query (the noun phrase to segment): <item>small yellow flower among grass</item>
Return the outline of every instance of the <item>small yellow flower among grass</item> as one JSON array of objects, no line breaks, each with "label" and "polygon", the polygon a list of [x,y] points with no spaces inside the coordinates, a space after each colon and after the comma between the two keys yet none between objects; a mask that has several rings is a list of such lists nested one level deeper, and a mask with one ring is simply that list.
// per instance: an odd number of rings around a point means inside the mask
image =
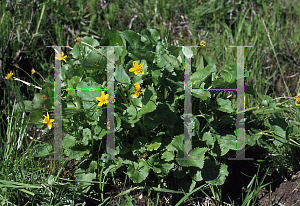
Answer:
[{"label": "small yellow flower among grass", "polygon": [[43,115],[45,118],[43,121],[43,123],[47,124],[49,128],[50,130],[52,126],[52,122],[54,122],[54,121],[52,118],[51,120],[47,111],[47,116]]},{"label": "small yellow flower among grass", "polygon": [[300,103],[300,94],[299,92],[296,98],[295,105],[298,106],[297,102],[298,103]]},{"label": "small yellow flower among grass", "polygon": [[108,94],[104,94],[106,93],[103,91],[101,91],[101,95],[102,93],[101,97],[96,97],[96,98],[99,102],[97,106],[102,106],[103,104],[107,104],[107,102]]},{"label": "small yellow flower among grass", "polygon": [[81,42],[81,38],[79,36],[78,38],[77,36],[76,41],[78,44],[77,48],[78,48]]},{"label": "small yellow flower among grass", "polygon": [[31,72],[32,76],[35,72],[34,68],[32,68]]},{"label": "small yellow flower among grass", "polygon": [[135,89],[134,93],[133,98],[137,98],[141,93],[141,88],[139,84],[137,83],[136,82]]},{"label": "small yellow flower among grass", "polygon": [[200,43],[200,46],[204,46],[205,47],[206,46],[206,42],[202,40]]},{"label": "small yellow flower among grass", "polygon": [[65,57],[63,52],[60,53],[62,54],[56,54],[55,59],[66,61],[65,59],[67,56],[66,54]]},{"label": "small yellow flower among grass", "polygon": [[10,73],[8,73],[6,77],[4,78],[8,80],[13,76],[13,72],[11,70]]},{"label": "small yellow flower among grass", "polygon": [[143,75],[144,75],[144,70],[143,72],[142,68],[144,64],[145,63],[141,63],[139,66],[136,60],[135,62],[134,60],[133,64],[133,68],[129,68],[131,69],[128,71],[136,73],[134,74],[137,75],[140,73]]}]

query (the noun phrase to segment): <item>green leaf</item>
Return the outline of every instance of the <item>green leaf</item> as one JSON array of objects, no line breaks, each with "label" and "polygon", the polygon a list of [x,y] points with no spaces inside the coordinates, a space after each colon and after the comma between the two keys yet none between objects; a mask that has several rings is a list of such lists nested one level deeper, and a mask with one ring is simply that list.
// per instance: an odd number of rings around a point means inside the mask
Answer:
[{"label": "green leaf", "polygon": [[157,45],[158,42],[161,38],[158,32],[154,29],[145,29],[147,30],[143,30],[142,34],[148,39],[149,39],[152,44]]},{"label": "green leaf", "polygon": [[[104,88],[100,87],[102,86],[98,84],[93,81],[89,80],[84,80],[80,82],[79,82],[77,86],[77,88],[81,88],[81,90],[78,90],[77,93],[78,97],[79,97],[84,101],[97,101],[98,104],[98,102],[96,99],[96,97],[101,97],[101,91],[104,91]],[[84,108],[87,109],[89,108]],[[88,82],[85,82],[86,81]]]},{"label": "green leaf", "polygon": [[160,146],[162,143],[156,142],[154,143],[150,143],[148,146],[147,144],[145,145],[148,151],[150,151],[157,150]]},{"label": "green leaf", "polygon": [[209,56],[203,55],[204,58],[207,65],[205,66],[210,65],[214,67],[216,67],[216,66],[214,62]]},{"label": "green leaf", "polygon": [[210,132],[209,130],[209,132],[205,132],[203,135],[202,140],[203,138],[204,142],[205,140],[208,146],[212,146],[213,149],[213,147],[215,142],[215,138],[214,137]]},{"label": "green leaf", "polygon": [[232,83],[227,82],[223,79],[215,79],[212,84],[212,87],[215,88],[230,89],[228,88],[232,89],[236,89],[237,88],[237,84],[236,81]]},{"label": "green leaf", "polygon": [[90,140],[91,142],[92,140],[92,136],[91,132],[89,128],[84,128],[86,129],[83,129],[82,133],[83,137],[82,141],[83,145],[87,146]]},{"label": "green leaf", "polygon": [[[74,76],[68,80],[67,81],[67,89],[75,89],[80,81],[82,79],[78,76]],[[74,96],[76,95],[76,91],[74,90],[70,90],[69,92],[68,90],[68,95],[70,96]]]},{"label": "green leaf", "polygon": [[[167,61],[162,55],[158,55],[160,56],[156,56],[155,59],[155,63],[157,67],[162,68],[166,65]],[[160,70],[155,70],[158,71]]]},{"label": "green leaf", "polygon": [[115,77],[118,82],[123,83],[128,85],[131,84],[130,78],[129,77],[122,65],[117,65],[116,68],[115,73]]},{"label": "green leaf", "polygon": [[[78,59],[82,55],[84,57],[92,51],[93,51],[93,48],[82,43],[79,44],[79,48],[78,45],[78,43],[76,43],[70,53],[71,55],[72,53],[72,58]],[[81,42],[84,42],[94,47],[99,46],[99,42],[93,38],[89,37],[86,36],[86,37],[81,38]]]},{"label": "green leaf", "polygon": [[127,173],[126,173],[129,177],[134,183],[140,183],[146,179],[149,173],[150,168],[146,166],[141,162],[138,163],[134,162],[133,163],[127,170]]},{"label": "green leaf", "polygon": [[158,43],[155,50],[155,56],[158,57],[164,54],[165,51],[164,46],[162,43],[163,42],[158,42]]},{"label": "green leaf", "polygon": [[216,71],[216,67],[214,66],[209,65],[204,68],[204,69],[196,71],[197,72],[193,73],[191,78],[192,82],[192,86],[193,88],[198,87],[200,87],[198,86],[202,84],[201,83],[205,81],[212,73]]},{"label": "green leaf", "polygon": [[90,150],[83,146],[82,145],[78,146],[77,145],[73,147],[71,148],[73,149],[68,148],[70,149],[65,149],[64,152],[65,155],[72,159],[78,160],[82,160],[80,159],[85,155],[90,153]]},{"label": "green leaf", "polygon": [[216,136],[220,146],[221,152],[221,156],[225,155],[229,150],[229,149],[233,150],[237,150],[242,148],[237,148],[237,137],[233,135],[219,136],[221,135],[214,135]]},{"label": "green leaf", "polygon": [[165,151],[162,155],[161,159],[163,159],[168,162],[169,161],[174,160],[175,156],[174,152],[169,151]]},{"label": "green leaf", "polygon": [[70,135],[71,134],[65,134],[67,135],[63,138],[62,142],[63,148],[67,149],[71,147],[75,146],[76,141],[75,137]]},{"label": "green leaf", "polygon": [[202,100],[208,100],[206,99],[211,98],[211,93],[208,91],[203,90],[199,89],[193,89],[192,93],[193,95],[194,96],[201,99]]},{"label": "green leaf", "polygon": [[106,135],[107,131],[105,126],[103,123],[103,126],[96,125],[94,129],[94,134],[93,138],[96,140],[100,140]]},{"label": "green leaf", "polygon": [[33,109],[41,109],[43,105],[44,100],[42,99],[42,95],[41,93],[38,93],[34,94],[34,97],[32,101],[33,105]]},{"label": "green leaf", "polygon": [[[87,70],[98,71],[96,70],[105,71],[107,68],[107,57],[106,59],[107,53],[107,47],[102,47],[99,49],[101,53],[95,50],[91,51],[84,59],[81,66],[86,70]],[[104,56],[102,55],[103,53],[105,56]]]},{"label": "green leaf", "polygon": [[126,40],[133,49],[134,50],[143,49],[141,48],[145,45],[141,40],[141,35],[138,34],[131,30],[127,30],[123,32],[123,35]]},{"label": "green leaf", "polygon": [[128,55],[129,57],[136,61],[139,60],[144,59],[148,62],[153,62],[153,61],[155,57],[155,53],[151,51],[145,50],[147,51],[141,50],[133,50],[128,53]]},{"label": "green leaf", "polygon": [[[201,169],[203,168],[205,154],[208,150],[208,148],[201,148],[197,147],[197,148],[192,149],[192,153],[187,157],[192,159],[190,160],[176,160],[180,166],[187,167],[191,166],[198,167]],[[178,150],[178,153],[176,158],[184,158],[184,150],[182,149],[183,150]],[[180,143],[183,144],[183,143],[184,142]]]},{"label": "green leaf", "polygon": [[89,173],[83,169],[82,168],[78,168],[78,170],[77,168],[74,174],[76,177],[76,181],[80,182],[84,185],[91,185],[93,179],[96,179],[96,175],[95,171],[94,173]]},{"label": "green leaf", "polygon": [[163,54],[163,56],[174,68],[178,69],[180,64],[179,60],[175,57],[174,56],[169,54],[168,56],[165,52],[165,54]]},{"label": "green leaf", "polygon": [[[112,30],[107,30],[105,31],[105,35],[109,42],[109,45],[112,46],[123,46],[121,47],[114,47],[115,54],[115,59],[116,63],[120,63],[122,64],[124,63],[124,59],[127,53],[126,46],[126,42],[121,36],[119,31],[114,29],[110,29]],[[120,57],[121,57],[121,61],[119,62],[118,62]]]},{"label": "green leaf", "polygon": [[41,144],[35,145],[33,151],[32,150],[32,155],[35,157],[43,157],[49,155],[50,155],[51,149],[52,151],[52,146],[50,144],[44,143],[46,144]]},{"label": "green leaf", "polygon": [[27,112],[32,112],[33,108],[33,106],[32,101],[24,100],[25,110]]},{"label": "green leaf", "polygon": [[205,163],[202,171],[201,172],[202,177],[205,182],[214,185],[223,185],[225,181],[225,180],[229,173],[228,174],[227,168],[228,166],[224,164],[220,164],[216,161],[213,161],[208,158],[208,157],[205,159]]},{"label": "green leaf", "polygon": [[231,101],[227,99],[225,100],[221,98],[219,98],[218,97],[217,102],[220,107],[219,109],[218,107],[218,110],[229,113],[231,113],[235,110],[232,109],[232,103]]},{"label": "green leaf", "polygon": [[131,105],[123,112],[123,116],[120,116],[121,119],[131,124],[133,124],[137,122],[138,120],[139,122],[138,112],[137,108],[132,105]]},{"label": "green leaf", "polygon": [[41,120],[41,119],[43,116],[43,112],[40,108],[40,110],[36,110],[31,113],[30,116],[30,120],[31,124],[35,124],[36,123],[40,120]]},{"label": "green leaf", "polygon": [[233,81],[237,80],[237,64],[229,64],[222,68],[221,73],[221,77],[226,81],[230,83],[235,82]]}]

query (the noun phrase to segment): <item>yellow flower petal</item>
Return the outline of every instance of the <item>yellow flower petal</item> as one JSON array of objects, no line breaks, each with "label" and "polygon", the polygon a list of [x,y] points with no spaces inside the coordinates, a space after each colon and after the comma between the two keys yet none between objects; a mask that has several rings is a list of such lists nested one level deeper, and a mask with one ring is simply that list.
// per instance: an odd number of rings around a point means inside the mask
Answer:
[{"label": "yellow flower petal", "polygon": [[129,68],[131,69],[128,71],[133,72],[136,74],[134,75],[140,74],[138,73],[144,74],[144,70],[143,72],[142,67],[144,64],[145,63],[141,63],[141,65],[137,65],[139,64],[135,61],[133,63],[133,68]]},{"label": "yellow flower petal", "polygon": [[96,97],[96,98],[99,102],[97,106],[102,106],[103,104],[107,104],[107,100],[108,96],[106,93],[106,96],[104,91],[101,91],[102,95],[101,93],[101,97]]},{"label": "yellow flower petal", "polygon": [[137,81],[135,85],[135,89],[133,97],[134,98],[140,97],[139,96],[141,93],[141,88],[138,82]]},{"label": "yellow flower petal", "polygon": [[65,57],[63,52],[60,53],[62,54],[56,54],[55,59],[66,61],[65,58],[67,57],[65,54]]},{"label": "yellow flower petal", "polygon": [[202,40],[200,43],[200,46],[204,46],[205,47],[206,46],[206,42]]},{"label": "yellow flower petal", "polygon": [[8,75],[4,78],[7,79],[9,80],[13,75],[13,72],[11,70],[9,74],[6,74]]},{"label": "yellow flower petal", "polygon": [[76,40],[76,42],[80,43],[81,42],[81,38],[79,37],[77,37]]},{"label": "yellow flower petal", "polygon": [[43,121],[43,123],[47,124],[50,130],[52,127],[52,122],[54,122],[54,121],[52,118],[51,120],[47,111],[47,116],[43,115],[45,118]]}]

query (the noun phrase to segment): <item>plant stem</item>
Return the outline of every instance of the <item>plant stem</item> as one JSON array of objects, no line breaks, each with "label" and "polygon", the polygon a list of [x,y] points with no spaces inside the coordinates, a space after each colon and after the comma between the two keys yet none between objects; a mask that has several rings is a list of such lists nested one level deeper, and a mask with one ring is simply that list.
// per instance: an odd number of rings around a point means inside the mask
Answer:
[{"label": "plant stem", "polygon": [[42,90],[42,88],[34,85],[25,81],[19,79],[15,77],[13,77],[13,79],[21,82],[29,86],[31,86],[31,85],[38,89]]}]

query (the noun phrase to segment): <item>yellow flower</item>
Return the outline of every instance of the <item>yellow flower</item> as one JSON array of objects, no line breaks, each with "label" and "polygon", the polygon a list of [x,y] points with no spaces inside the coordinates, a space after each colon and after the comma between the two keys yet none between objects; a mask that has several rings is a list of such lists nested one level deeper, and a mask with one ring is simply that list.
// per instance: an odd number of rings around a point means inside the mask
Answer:
[{"label": "yellow flower", "polygon": [[136,73],[134,74],[136,75],[140,73],[143,75],[144,75],[144,70],[143,72],[142,68],[144,64],[145,63],[141,63],[139,66],[138,64],[135,60],[133,63],[133,68],[129,68],[131,69],[128,71]]},{"label": "yellow flower", "polygon": [[34,68],[32,68],[31,72],[32,76],[35,72]]},{"label": "yellow flower", "polygon": [[200,43],[200,46],[204,46],[205,47],[206,46],[206,42],[202,40]]},{"label": "yellow flower", "polygon": [[[108,121],[107,123],[107,127],[110,131],[110,121]],[[105,122],[104,124],[106,124]]]},{"label": "yellow flower", "polygon": [[63,52],[62,51],[60,56],[60,54],[56,54],[55,59],[62,60],[66,61],[65,60],[65,59],[67,56],[66,54],[65,57]]},{"label": "yellow flower", "polygon": [[49,118],[49,115],[47,111],[47,116],[43,115],[45,118],[43,121],[43,123],[47,124],[49,128],[50,130],[52,126],[52,122],[55,120]]},{"label": "yellow flower", "polygon": [[13,72],[11,70],[9,74],[6,74],[8,75],[4,78],[7,79],[9,80],[13,75]]},{"label": "yellow flower", "polygon": [[298,106],[297,102],[298,103],[300,103],[300,93],[299,93],[296,98],[295,105]]},{"label": "yellow flower", "polygon": [[137,82],[135,86],[134,96],[132,97],[136,98],[140,95],[138,94],[141,94],[141,88],[139,84]]},{"label": "yellow flower", "polygon": [[96,98],[99,102],[97,106],[102,106],[103,104],[107,104],[107,102],[108,94],[105,95],[105,92],[103,91],[100,92],[102,93],[101,97],[96,97]]},{"label": "yellow flower", "polygon": [[77,48],[78,48],[81,42],[81,38],[79,37],[77,37],[76,40],[76,42],[78,42]]}]

